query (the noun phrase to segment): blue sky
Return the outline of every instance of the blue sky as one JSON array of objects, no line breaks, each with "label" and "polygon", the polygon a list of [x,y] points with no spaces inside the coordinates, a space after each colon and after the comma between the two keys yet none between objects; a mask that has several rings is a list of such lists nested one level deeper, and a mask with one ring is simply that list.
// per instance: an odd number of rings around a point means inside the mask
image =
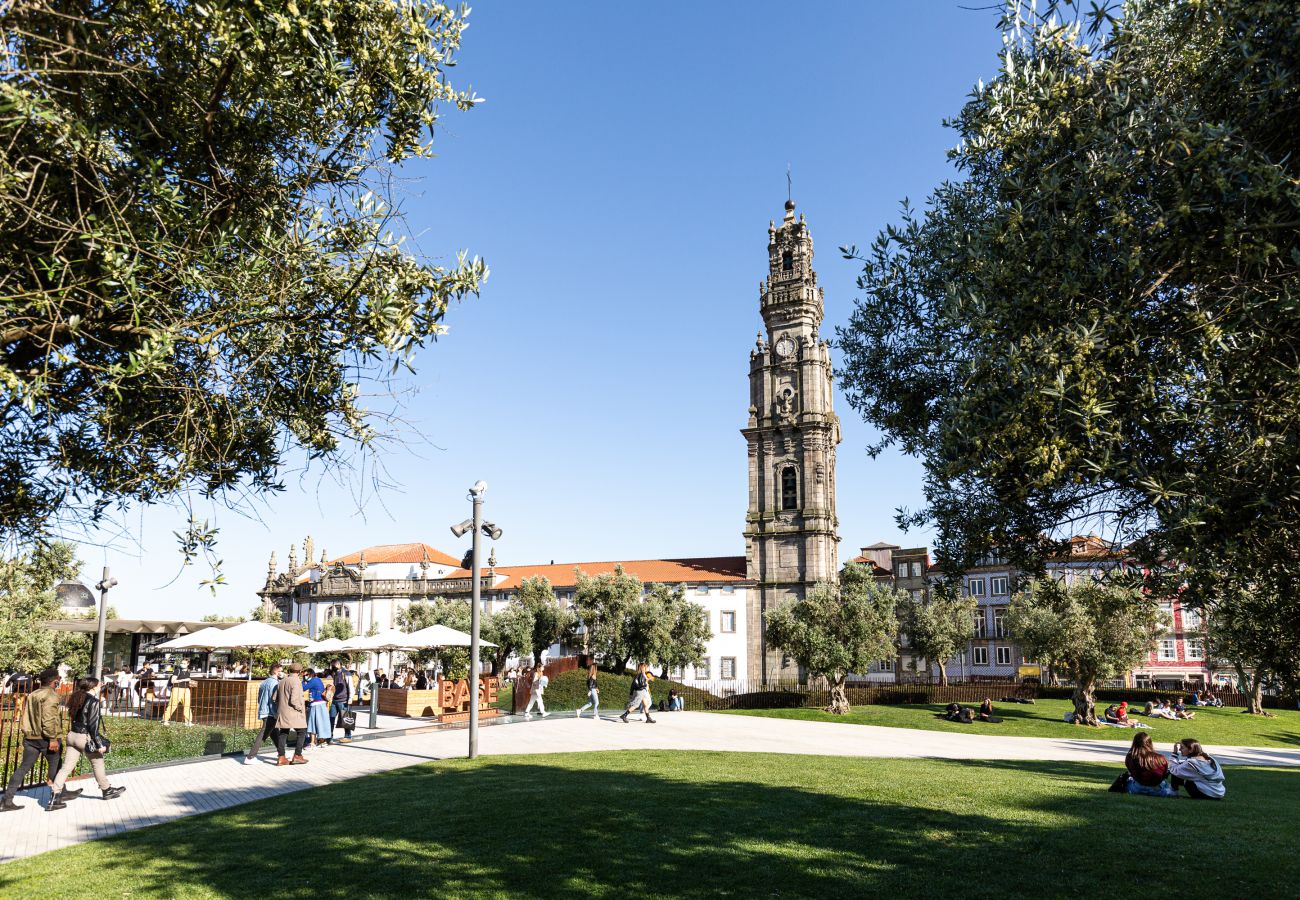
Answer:
[{"label": "blue sky", "polygon": [[[221,529],[219,551],[229,583],[214,596],[198,585],[206,570],[180,571],[174,536],[183,516],[170,508],[131,513],[115,547],[83,546],[88,583],[108,563],[121,583],[112,600],[125,617],[197,617],[207,612],[244,613],[254,604],[273,548],[283,565],[289,544],[309,534],[333,556],[368,545],[423,540],[458,555],[461,548],[447,527],[467,515],[466,487],[481,478],[489,483],[487,514],[506,531],[496,550],[500,564],[743,553],[748,355],[760,325],[757,286],[765,274],[767,221],[780,217],[790,163],[796,200],[817,242],[815,266],[826,295],[826,335],[849,318],[857,269],[836,252],[842,244],[864,245],[896,215],[902,197],[919,203],[951,170],[944,155],[956,138],[941,122],[957,112],[976,80],[994,75],[1001,44],[994,11],[962,9],[954,0],[904,2],[635,4],[609,3],[526,4],[494,0],[475,4],[454,77],[487,101],[468,113],[447,112],[434,159],[403,167],[398,190],[420,252],[450,260],[460,247],[484,257],[493,271],[482,296],[451,310],[448,335],[421,355],[402,404],[406,443],[385,453],[386,477],[396,485],[375,495],[367,473],[289,475],[287,491],[244,515],[223,509],[200,510]],[[918,545],[931,535],[898,532],[893,510],[920,503],[919,464],[890,452],[872,461],[864,451],[875,436],[839,396],[844,439],[837,458],[842,560],[878,539]]]}]

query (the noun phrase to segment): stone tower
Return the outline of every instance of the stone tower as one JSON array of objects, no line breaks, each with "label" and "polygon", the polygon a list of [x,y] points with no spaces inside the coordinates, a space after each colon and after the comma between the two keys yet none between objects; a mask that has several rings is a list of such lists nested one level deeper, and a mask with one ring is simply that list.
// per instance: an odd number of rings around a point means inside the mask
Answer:
[{"label": "stone tower", "polygon": [[838,566],[835,490],[835,448],[841,439],[839,421],[832,408],[832,372],[828,342],[821,339],[819,330],[823,317],[823,294],[812,268],[813,243],[803,216],[795,217],[795,202],[787,201],[782,226],[769,225],[769,277],[760,286],[760,306],[766,332],[750,355],[750,403],[747,427],[741,430],[748,443],[749,503],[745,533],[748,578],[758,584],[748,595],[748,677],[752,682],[796,678],[799,673],[794,664],[765,646],[766,611],[790,599],[801,598],[819,581],[837,578]]}]

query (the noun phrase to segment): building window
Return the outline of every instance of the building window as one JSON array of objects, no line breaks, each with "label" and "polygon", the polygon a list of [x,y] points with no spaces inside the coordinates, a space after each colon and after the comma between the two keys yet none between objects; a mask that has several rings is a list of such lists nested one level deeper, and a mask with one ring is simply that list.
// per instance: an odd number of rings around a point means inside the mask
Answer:
[{"label": "building window", "polygon": [[326,622],[335,618],[341,618],[350,620],[350,610],[345,605],[337,604],[327,608],[326,613]]},{"label": "building window", "polygon": [[722,679],[727,680],[733,680],[736,676],[736,657],[722,657],[720,663],[720,674]]},{"label": "building window", "polygon": [[878,670],[881,672],[894,672],[895,661],[892,659],[883,659],[878,662]]},{"label": "building window", "polygon": [[782,270],[788,272],[793,271],[793,253],[790,251],[785,251],[782,255]]},{"label": "building window", "polygon": [[1160,642],[1159,649],[1159,659],[1163,661],[1169,661],[1176,660],[1176,652],[1175,641],[1172,639],[1165,639]]},{"label": "building window", "polygon": [[722,593],[727,594],[734,594],[735,590],[735,586],[730,584],[722,586]]},{"label": "building window", "polygon": [[1012,661],[1012,651],[1010,646],[996,646],[996,660],[998,665],[1010,665]]},{"label": "building window", "polygon": [[999,638],[1005,638],[1007,635],[1005,624],[1006,609],[994,609],[994,637]]},{"label": "building window", "polygon": [[699,585],[696,590],[696,594],[701,595],[706,595],[709,593],[709,589],[707,585]]},{"label": "building window", "polygon": [[1187,660],[1204,660],[1204,650],[1202,641],[1198,640],[1188,640],[1186,643]]},{"label": "building window", "polygon": [[973,665],[980,666],[988,666],[988,651],[987,647],[977,647],[972,648]]},{"label": "building window", "polygon": [[908,564],[904,562],[897,563],[897,578],[908,578]]},{"label": "building window", "polygon": [[920,602],[923,597],[923,590],[919,589],[911,589],[910,594],[911,600],[915,602]]},{"label": "building window", "polygon": [[720,631],[723,633],[732,633],[736,632],[736,615],[735,611],[722,611],[720,614]]},{"label": "building window", "polygon": [[994,577],[990,579],[990,591],[992,595],[1004,596],[1008,594],[1008,577]]},{"label": "building window", "polygon": [[1199,631],[1202,626],[1202,619],[1198,610],[1182,609],[1182,622],[1183,630],[1188,631]]},{"label": "building window", "polygon": [[983,638],[987,637],[987,622],[984,610],[977,610],[973,617],[974,627],[974,638]]},{"label": "building window", "polygon": [[917,561],[911,563],[911,576],[914,578],[918,578],[922,576],[922,566],[921,562]]},{"label": "building window", "polygon": [[669,668],[669,677],[680,682],[684,676],[684,667],[680,666],[673,666]]},{"label": "building window", "polygon": [[967,589],[969,596],[977,597],[981,597],[985,596],[985,581],[982,577],[968,580]]},{"label": "building window", "polygon": [[695,676],[697,680],[706,680],[711,677],[710,666],[710,659],[706,657],[696,663],[694,667],[695,671]]},{"label": "building window", "polygon": [[781,510],[796,510],[798,506],[797,473],[794,466],[786,466],[781,471]]}]

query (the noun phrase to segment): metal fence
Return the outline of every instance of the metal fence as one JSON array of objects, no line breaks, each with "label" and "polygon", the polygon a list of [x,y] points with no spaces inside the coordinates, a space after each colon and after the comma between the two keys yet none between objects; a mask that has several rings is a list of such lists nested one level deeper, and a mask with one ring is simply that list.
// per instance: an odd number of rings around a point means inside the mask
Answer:
[{"label": "metal fence", "polygon": [[[120,681],[110,675],[97,691],[101,701],[102,730],[113,746],[105,761],[110,769],[223,753],[250,747],[258,723],[256,698],[259,681],[193,677],[190,689],[173,688],[166,677],[143,679],[133,675]],[[24,708],[35,686],[24,682],[0,694],[0,785],[5,785],[22,760],[23,745],[22,729]],[[23,780],[22,787],[38,786],[54,778],[43,756]],[[66,735],[69,725],[66,703],[74,685],[66,682],[57,689],[61,699],[60,740]],[[89,762],[82,757],[75,775],[89,772]]]}]

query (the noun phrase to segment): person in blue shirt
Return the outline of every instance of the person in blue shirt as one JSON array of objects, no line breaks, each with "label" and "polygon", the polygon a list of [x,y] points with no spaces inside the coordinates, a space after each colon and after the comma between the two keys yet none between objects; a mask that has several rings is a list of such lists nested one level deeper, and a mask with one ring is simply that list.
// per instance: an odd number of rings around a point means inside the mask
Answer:
[{"label": "person in blue shirt", "polygon": [[314,669],[308,668],[306,672],[307,676],[303,683],[303,688],[308,700],[308,733],[310,742],[317,746],[327,746],[332,738],[332,730],[325,682],[316,674]]},{"label": "person in blue shirt", "polygon": [[249,763],[256,757],[264,741],[269,740],[274,744],[276,737],[276,714],[275,691],[282,673],[281,663],[275,663],[270,668],[268,677],[261,683],[258,693],[258,717],[263,724],[244,760]]}]

